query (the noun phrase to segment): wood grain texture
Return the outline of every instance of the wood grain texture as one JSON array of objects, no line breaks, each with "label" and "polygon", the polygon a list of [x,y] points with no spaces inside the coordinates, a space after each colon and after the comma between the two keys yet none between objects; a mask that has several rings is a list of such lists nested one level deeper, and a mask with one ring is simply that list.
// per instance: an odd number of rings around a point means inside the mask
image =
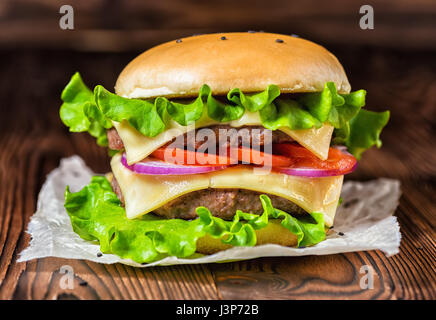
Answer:
[{"label": "wood grain texture", "polygon": [[[12,298],[21,299],[131,299],[139,300],[194,299],[217,299],[216,288],[210,271],[204,265],[190,265],[171,268],[134,268],[120,264],[108,265],[93,263],[85,261],[47,258],[29,263],[29,270],[20,278]],[[68,288],[63,289],[61,285],[62,278],[66,275],[60,272],[61,268],[66,265],[71,266],[75,273],[73,290]]]},{"label": "wood grain texture", "polygon": [[[153,1],[131,0],[76,0],[70,2],[75,11],[75,32],[60,30],[59,25],[59,8],[63,4],[56,0],[3,0],[0,4],[0,45],[11,47],[23,47],[36,46],[46,48],[69,48],[81,50],[107,50],[114,51],[143,49],[145,42],[155,44],[198,33],[261,30],[291,34],[297,34],[315,41],[339,44],[360,44],[409,48],[436,48],[436,41],[430,41],[436,33],[434,18],[436,7],[433,0],[366,0],[332,0],[328,1],[310,0],[271,0],[267,1],[257,0],[211,0],[205,1],[183,0],[165,0]],[[363,4],[373,6],[375,15],[375,28],[369,31],[360,29],[359,22],[361,15],[358,10]]]},{"label": "wood grain texture", "polygon": [[[265,258],[232,263],[140,269],[119,265],[104,265],[83,261],[49,258],[23,263],[16,263],[19,252],[28,245],[29,236],[24,232],[30,217],[35,210],[37,196],[47,174],[58,165],[61,158],[75,154],[80,155],[95,172],[106,172],[109,168],[105,150],[96,146],[92,138],[84,134],[70,134],[58,119],[59,95],[69,76],[79,69],[90,86],[100,83],[110,89],[122,67],[136,54],[132,53],[109,54],[60,51],[26,51],[16,50],[0,52],[0,109],[0,299],[312,299],[436,299],[435,205],[435,125],[436,85],[434,51],[415,52],[368,47],[331,46],[332,50],[344,64],[354,88],[365,88],[368,92],[368,108],[380,110],[391,109],[392,119],[383,134],[384,148],[369,150],[360,163],[359,169],[347,178],[365,180],[383,176],[401,179],[403,196],[396,214],[399,220],[403,237],[399,254],[388,258],[380,251],[360,252],[334,255],[293,258]],[[73,266],[75,274],[75,290],[61,289],[59,284],[62,276],[59,269],[64,265]],[[372,266],[375,276],[374,289],[362,290],[359,285],[362,275],[360,268],[364,265]]]}]

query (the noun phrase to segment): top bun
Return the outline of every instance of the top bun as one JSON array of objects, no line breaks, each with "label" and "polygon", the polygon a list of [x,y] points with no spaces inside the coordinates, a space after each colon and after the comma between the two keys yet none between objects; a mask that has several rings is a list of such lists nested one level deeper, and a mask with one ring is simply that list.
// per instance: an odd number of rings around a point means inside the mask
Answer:
[{"label": "top bun", "polygon": [[339,93],[349,93],[351,88],[343,68],[335,56],[321,46],[307,40],[285,35],[269,33],[221,33],[188,37],[162,44],[146,51],[129,63],[121,73],[117,81],[115,90],[118,95],[130,98],[151,98],[159,96],[170,97],[192,97],[197,95],[200,88],[203,84],[210,85],[213,95],[224,95],[234,88],[238,88],[247,93],[263,91],[271,84],[278,85],[282,93],[314,92],[322,91],[325,83],[329,81],[334,82]]}]

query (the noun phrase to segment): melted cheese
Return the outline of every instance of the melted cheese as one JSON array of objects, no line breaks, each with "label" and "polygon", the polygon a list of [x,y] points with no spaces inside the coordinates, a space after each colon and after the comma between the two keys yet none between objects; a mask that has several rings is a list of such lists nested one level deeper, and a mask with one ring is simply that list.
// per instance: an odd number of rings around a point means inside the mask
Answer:
[{"label": "melted cheese", "polygon": [[308,212],[324,212],[326,226],[332,226],[342,186],[343,176],[318,178],[311,178],[291,176],[272,172],[266,175],[258,174],[250,166],[238,166],[215,172],[204,174],[171,176],[167,175],[159,175],[155,176],[135,174],[120,163],[121,156],[118,154],[112,158],[111,163],[112,171],[119,184],[125,200],[126,214],[129,219],[135,218],[148,213],[172,200],[190,192],[210,188],[231,188],[244,189],[276,195],[284,198],[293,202]]},{"label": "melted cheese", "polygon": [[[258,112],[250,112],[246,111],[240,119],[224,123],[217,122],[209,118],[204,114],[195,124],[195,128],[192,126],[182,126],[171,119],[167,130],[152,138],[143,135],[135,129],[126,121],[113,123],[124,144],[128,163],[133,164],[145,158],[158,148],[166,144],[176,137],[194,129],[219,124],[227,124],[234,127],[261,125],[261,123]],[[284,127],[280,129],[317,156],[323,160],[327,159],[333,129],[332,125],[324,124],[321,128],[317,129],[313,128],[304,130],[291,130]]]}]

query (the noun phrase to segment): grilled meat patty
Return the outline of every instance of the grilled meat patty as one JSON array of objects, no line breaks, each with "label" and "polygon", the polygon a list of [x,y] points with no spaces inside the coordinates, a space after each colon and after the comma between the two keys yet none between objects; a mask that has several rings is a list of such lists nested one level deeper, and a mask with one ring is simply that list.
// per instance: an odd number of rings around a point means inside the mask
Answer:
[{"label": "grilled meat patty", "polygon": [[124,145],[116,129],[114,127],[107,130],[107,135],[109,148],[113,150],[122,150],[124,149]]},{"label": "grilled meat patty", "polygon": [[[291,137],[279,130],[272,131],[261,126],[248,126],[236,128],[226,125],[214,125],[216,126],[206,127],[215,135],[215,139],[217,144],[222,141],[221,146],[225,146],[227,142],[230,143],[230,138],[226,134],[227,130],[232,130],[233,133],[237,132],[238,142],[239,147],[244,141],[244,144],[263,146],[271,138],[271,143],[281,143],[294,141]],[[107,131],[107,135],[110,149],[117,150],[122,150],[124,147],[123,143],[115,128],[112,128]],[[195,150],[199,149],[204,143],[207,143],[207,139],[202,140],[198,140],[197,132],[193,136],[195,140],[189,143],[188,138],[188,133],[184,133],[183,145],[176,147],[183,148],[188,146],[193,146]],[[206,128],[200,128],[195,130],[197,131]],[[270,138],[267,135],[271,134]]]},{"label": "grilled meat patty", "polygon": [[[237,209],[247,212],[258,214],[264,213],[259,196],[263,193],[241,189],[210,189],[212,188],[192,192],[177,198],[167,203],[154,211],[154,213],[165,218],[171,219],[175,218],[186,219],[193,219],[198,217],[194,209],[200,206],[205,206],[211,211],[212,215],[227,220],[232,220],[235,214]],[[289,200],[273,195],[268,195],[274,207],[291,214],[306,214],[304,210]],[[111,183],[114,191],[122,203],[124,204],[123,196],[120,188],[115,178],[113,178]]]}]

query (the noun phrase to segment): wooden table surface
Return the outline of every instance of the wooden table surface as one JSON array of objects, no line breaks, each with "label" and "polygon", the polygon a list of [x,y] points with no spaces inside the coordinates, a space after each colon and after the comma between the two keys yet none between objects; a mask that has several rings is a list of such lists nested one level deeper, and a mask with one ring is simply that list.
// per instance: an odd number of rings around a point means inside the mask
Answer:
[{"label": "wooden table surface", "polygon": [[[84,53],[65,51],[46,51],[4,50],[0,52],[0,299],[432,299],[436,299],[435,248],[435,171],[436,157],[435,146],[436,64],[434,51],[417,51],[371,47],[349,47],[342,45],[330,48],[343,63],[354,89],[363,88],[368,90],[367,107],[376,110],[391,109],[391,121],[382,136],[384,144],[381,150],[373,149],[365,153],[357,171],[346,178],[363,180],[385,177],[401,179],[403,194],[396,214],[400,224],[402,236],[400,253],[388,258],[380,251],[358,252],[321,256],[264,258],[232,263],[145,268],[134,268],[119,264],[105,265],[85,261],[48,258],[22,263],[16,263],[19,253],[29,244],[29,236],[25,231],[30,218],[35,211],[37,196],[47,174],[57,166],[61,158],[78,153],[95,172],[107,172],[109,165],[105,150],[96,146],[92,138],[85,134],[70,134],[59,120],[60,92],[74,71],[79,70],[89,85],[101,84],[111,89],[120,70],[137,53]],[[61,289],[59,282],[63,264],[75,268],[75,289]],[[362,275],[360,269],[362,265],[371,265],[375,272],[374,289],[362,290],[359,285]]]}]

